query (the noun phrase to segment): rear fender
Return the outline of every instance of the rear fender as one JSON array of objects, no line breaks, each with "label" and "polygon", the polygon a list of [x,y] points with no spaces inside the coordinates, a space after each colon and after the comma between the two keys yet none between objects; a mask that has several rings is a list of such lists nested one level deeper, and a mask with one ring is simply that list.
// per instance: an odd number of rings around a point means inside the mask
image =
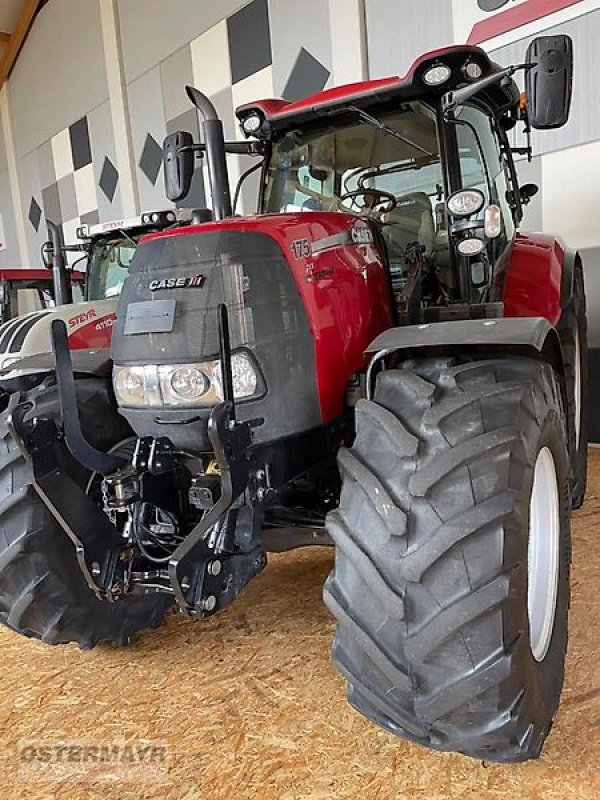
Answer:
[{"label": "rear fender", "polygon": [[582,267],[583,263],[579,252],[575,250],[570,249],[566,251],[563,267],[561,286],[561,313],[569,304],[573,295],[574,285],[574,277],[576,266]]},{"label": "rear fender", "polygon": [[574,268],[578,255],[577,251],[569,250],[559,238],[542,234],[525,234],[519,233],[516,237],[503,281],[502,300],[504,304],[504,313],[506,317],[544,317],[551,325],[557,325],[563,310],[571,297]]},{"label": "rear fender", "polygon": [[379,335],[366,350],[367,354],[372,356],[368,369],[367,387],[370,396],[374,378],[378,370],[391,361],[440,355],[451,355],[464,356],[468,354],[480,358],[488,358],[519,355],[538,359],[551,363],[563,384],[564,369],[561,344],[556,330],[544,317],[519,317],[479,320],[449,321],[392,328]]}]

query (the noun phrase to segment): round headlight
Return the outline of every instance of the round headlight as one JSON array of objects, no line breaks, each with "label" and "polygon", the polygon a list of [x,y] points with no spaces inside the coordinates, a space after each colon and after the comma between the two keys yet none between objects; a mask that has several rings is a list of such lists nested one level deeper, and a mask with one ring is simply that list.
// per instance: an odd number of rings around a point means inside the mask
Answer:
[{"label": "round headlight", "polygon": [[192,400],[200,397],[208,391],[209,385],[209,381],[206,375],[202,371],[195,367],[191,366],[185,366],[177,369],[172,373],[170,380],[171,388],[176,395],[186,400]]},{"label": "round headlight", "polygon": [[438,63],[429,68],[424,74],[423,77],[424,82],[429,86],[438,86],[446,82],[450,79],[452,73],[450,67],[447,65],[442,63]]},{"label": "round headlight", "polygon": [[465,189],[457,192],[450,196],[447,202],[447,208],[451,215],[455,217],[468,217],[477,213],[482,209],[485,202],[485,198],[482,192],[476,189]]},{"label": "round headlight", "polygon": [[482,67],[477,63],[473,61],[469,61],[464,65],[463,70],[465,77],[472,81],[478,80],[482,76],[483,72]]},{"label": "round headlight", "polygon": [[457,243],[457,250],[462,256],[473,257],[481,254],[486,244],[480,239],[473,237],[470,238],[463,239]]},{"label": "round headlight", "polygon": [[242,125],[243,132],[247,135],[255,135],[259,130],[261,126],[263,121],[262,117],[258,114],[251,114],[243,120]]},{"label": "round headlight", "polygon": [[139,367],[115,367],[113,374],[113,383],[116,398],[119,404],[126,406],[138,406],[146,404],[146,395],[143,368]]}]

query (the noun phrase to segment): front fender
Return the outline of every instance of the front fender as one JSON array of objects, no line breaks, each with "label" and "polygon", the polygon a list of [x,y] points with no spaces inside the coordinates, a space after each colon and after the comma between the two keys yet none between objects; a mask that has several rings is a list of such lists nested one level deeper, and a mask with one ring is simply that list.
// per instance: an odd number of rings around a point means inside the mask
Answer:
[{"label": "front fender", "polygon": [[453,354],[463,356],[470,353],[485,358],[507,355],[520,355],[542,359],[552,364],[562,379],[564,373],[561,343],[556,330],[544,317],[505,317],[494,319],[449,321],[392,328],[379,335],[369,346],[366,352],[372,356],[369,368],[369,386],[374,368],[390,357],[398,355],[405,359],[430,355]]}]

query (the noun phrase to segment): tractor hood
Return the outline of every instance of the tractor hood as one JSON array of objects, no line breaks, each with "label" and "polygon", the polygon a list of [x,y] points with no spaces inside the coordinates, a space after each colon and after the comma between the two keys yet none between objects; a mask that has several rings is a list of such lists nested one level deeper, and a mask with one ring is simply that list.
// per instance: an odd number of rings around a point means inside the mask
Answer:
[{"label": "tractor hood", "polygon": [[108,361],[112,330],[116,315],[117,298],[93,301],[33,312],[11,320],[0,326],[0,382],[55,368],[51,339],[51,323],[56,319],[65,320],[75,367],[85,359],[96,365],[103,361]]},{"label": "tractor hood", "polygon": [[[183,450],[190,441],[204,441],[206,421],[219,393],[219,370],[213,363],[220,358],[218,311],[223,305],[227,309],[232,353],[256,374],[254,393],[239,397],[236,413],[241,421],[261,419],[253,432],[256,444],[315,428],[342,415],[348,379],[364,365],[364,349],[375,336],[391,324],[388,276],[369,223],[353,215],[317,211],[237,218],[191,226],[146,237],[135,252],[120,298],[112,345],[112,359],[121,374],[149,375],[144,385],[150,387],[159,370],[164,379],[160,390],[138,401],[121,394],[120,411],[139,436],[167,437]],[[207,378],[207,399],[186,407],[170,394],[166,375],[178,365],[195,365]]]}]

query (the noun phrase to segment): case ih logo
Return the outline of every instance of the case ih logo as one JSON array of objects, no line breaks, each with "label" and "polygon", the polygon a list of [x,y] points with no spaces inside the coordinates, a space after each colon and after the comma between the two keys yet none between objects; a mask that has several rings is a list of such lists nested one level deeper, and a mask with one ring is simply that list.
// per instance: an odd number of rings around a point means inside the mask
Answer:
[{"label": "case ih logo", "polygon": [[519,3],[515,0],[477,0],[479,9],[484,12],[495,14],[489,19],[485,19],[474,26],[468,39],[468,44],[477,45],[488,40],[502,35],[582,2],[582,0],[527,0]]},{"label": "case ih logo", "polygon": [[168,289],[191,288],[201,288],[205,281],[205,276],[201,274],[197,274],[199,275],[174,278],[167,278],[160,280],[154,280],[150,282],[148,287],[151,292]]}]

